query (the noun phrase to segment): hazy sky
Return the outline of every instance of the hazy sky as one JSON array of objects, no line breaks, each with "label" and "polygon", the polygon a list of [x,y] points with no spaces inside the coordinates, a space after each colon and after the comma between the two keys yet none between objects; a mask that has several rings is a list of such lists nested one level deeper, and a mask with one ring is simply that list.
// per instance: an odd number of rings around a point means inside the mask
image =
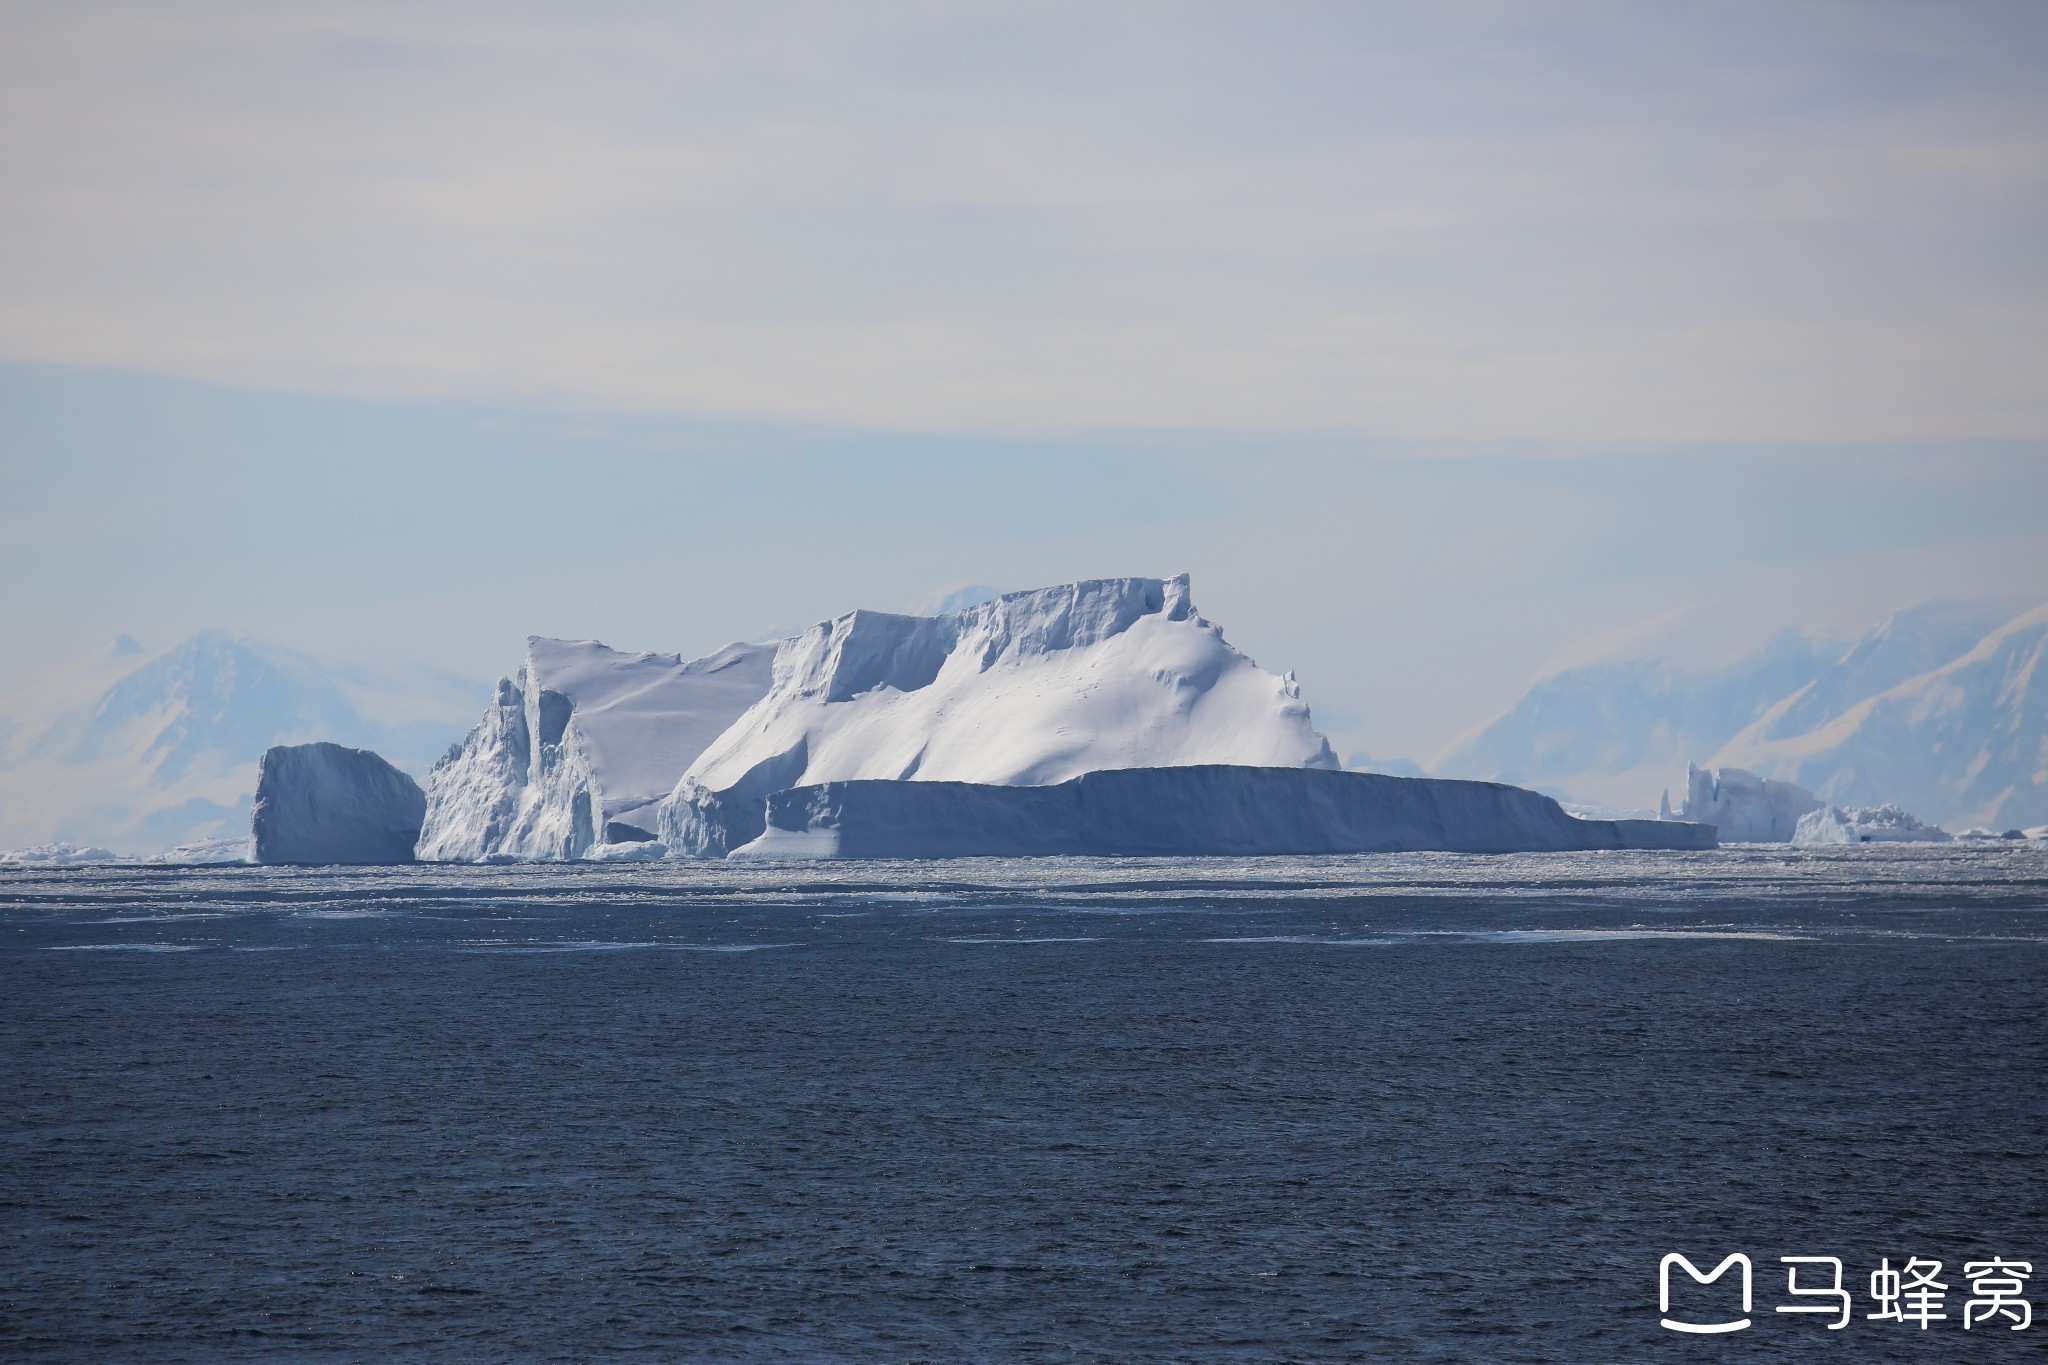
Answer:
[{"label": "hazy sky", "polygon": [[512,665],[529,630],[689,651],[860,605],[901,606],[962,580],[1017,587],[1090,574],[1196,572],[1198,604],[1268,666],[1298,668],[1320,717],[1376,753],[1428,755],[1577,640],[1701,601],[1793,617],[1870,614],[1936,593],[2048,590],[2048,4],[1704,4],[0,5],[0,567],[9,589],[0,678],[131,632],[153,645],[215,623],[366,659],[407,657],[488,676]]}]

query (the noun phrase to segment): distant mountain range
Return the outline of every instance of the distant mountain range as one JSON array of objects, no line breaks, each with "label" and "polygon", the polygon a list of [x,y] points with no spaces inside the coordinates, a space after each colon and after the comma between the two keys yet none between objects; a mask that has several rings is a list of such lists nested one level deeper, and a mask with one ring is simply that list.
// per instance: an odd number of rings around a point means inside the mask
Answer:
[{"label": "distant mountain range", "polygon": [[374,749],[417,776],[467,729],[489,689],[483,684],[426,671],[375,673],[222,630],[213,629],[153,655],[126,638],[33,693],[13,696],[0,723],[0,849],[70,839],[129,853],[149,853],[205,839],[246,835],[257,760],[271,744],[324,740]]},{"label": "distant mountain range", "polygon": [[1851,640],[1790,631],[1739,657],[1708,664],[1684,661],[1683,641],[1557,671],[1537,681],[1505,715],[1460,739],[1431,766],[1437,775],[1486,777],[1535,787],[1579,801],[1621,808],[1655,806],[1662,789],[1682,787],[1687,762],[1737,767],[1800,784],[1837,805],[1864,806],[1893,802],[1948,828],[2033,826],[2048,822],[2048,605],[1988,599],[1932,602],[1897,612]]}]

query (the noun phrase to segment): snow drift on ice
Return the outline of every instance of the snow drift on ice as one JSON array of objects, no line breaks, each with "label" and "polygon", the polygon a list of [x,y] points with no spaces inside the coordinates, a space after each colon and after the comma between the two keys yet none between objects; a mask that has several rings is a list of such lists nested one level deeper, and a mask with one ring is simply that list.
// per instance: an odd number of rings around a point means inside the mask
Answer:
[{"label": "snow drift on ice", "polygon": [[1186,575],[1170,579],[1127,578],[1086,581],[1007,595],[935,618],[856,611],[815,626],[780,647],[767,693],[692,764],[659,814],[661,838],[672,852],[716,856],[761,833],[765,798],[785,788],[851,780],[943,781],[1010,786],[1049,786],[1095,770],[1221,764],[1261,767],[1339,767],[1292,678],[1268,673],[1225,641],[1220,628],[1196,614]]}]

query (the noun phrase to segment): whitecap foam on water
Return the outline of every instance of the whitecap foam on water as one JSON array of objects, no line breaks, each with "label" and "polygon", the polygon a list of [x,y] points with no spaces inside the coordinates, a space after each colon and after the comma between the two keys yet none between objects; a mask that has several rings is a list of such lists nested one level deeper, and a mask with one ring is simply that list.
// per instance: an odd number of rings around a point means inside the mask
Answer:
[{"label": "whitecap foam on water", "polygon": [[958,944],[1033,944],[1099,942],[1099,936],[1070,936],[1066,937],[961,937],[947,938],[939,941]]},{"label": "whitecap foam on water", "polygon": [[644,949],[664,946],[650,942],[610,941],[592,940],[521,944],[501,942],[482,942],[459,946],[456,951],[476,953],[547,953]]},{"label": "whitecap foam on water", "polygon": [[1502,943],[1544,943],[1630,940],[1738,940],[1798,942],[1813,941],[1813,936],[1770,930],[1625,929],[1556,929],[1451,931],[1452,936],[1475,941]]},{"label": "whitecap foam on water", "polygon": [[178,921],[220,919],[253,912],[241,910],[237,911],[216,911],[119,916],[82,922],[87,924],[102,925],[141,923],[165,923]]},{"label": "whitecap foam on water", "polygon": [[800,943],[762,943],[716,944],[646,941],[583,940],[535,943],[481,942],[458,945],[454,951],[473,953],[526,953],[602,952],[628,950],[653,950],[711,952],[748,952],[805,946]]},{"label": "whitecap foam on water", "polygon": [[211,945],[196,944],[139,943],[47,945],[45,950],[54,951],[127,951],[164,953],[196,951]]},{"label": "whitecap foam on water", "polygon": [[1324,946],[1392,946],[1398,940],[1387,938],[1343,938],[1306,935],[1267,935],[1206,938],[1198,941],[1205,943],[1228,944],[1294,944]]},{"label": "whitecap foam on water", "polygon": [[780,943],[710,944],[666,943],[654,946],[669,950],[724,953],[745,953],[807,946],[799,942]]}]

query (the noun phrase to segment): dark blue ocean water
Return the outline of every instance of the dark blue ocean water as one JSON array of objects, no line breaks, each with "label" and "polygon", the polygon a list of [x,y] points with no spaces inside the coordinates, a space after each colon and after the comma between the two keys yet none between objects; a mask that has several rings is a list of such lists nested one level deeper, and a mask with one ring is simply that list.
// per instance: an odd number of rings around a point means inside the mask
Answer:
[{"label": "dark blue ocean water", "polygon": [[[2048,863],[2038,847],[1954,847],[1658,854],[834,865],[0,871],[0,1357],[209,1361],[275,1354],[310,1360],[1967,1360],[2038,1358],[2048,1331],[1962,1330],[1965,1260],[2026,1259],[2048,1286]],[[1756,1263],[1753,1326],[1724,1338],[1682,1338],[1658,1326],[1657,1263],[1674,1250],[1705,1266],[1739,1250]],[[1949,1318],[1926,1329],[1865,1320],[1870,1269],[1913,1256],[1943,1260]],[[1785,1314],[1783,1255],[1841,1256],[1858,1315],[1845,1331]],[[1726,1283],[1680,1293],[1674,1312],[1729,1317]]]}]

